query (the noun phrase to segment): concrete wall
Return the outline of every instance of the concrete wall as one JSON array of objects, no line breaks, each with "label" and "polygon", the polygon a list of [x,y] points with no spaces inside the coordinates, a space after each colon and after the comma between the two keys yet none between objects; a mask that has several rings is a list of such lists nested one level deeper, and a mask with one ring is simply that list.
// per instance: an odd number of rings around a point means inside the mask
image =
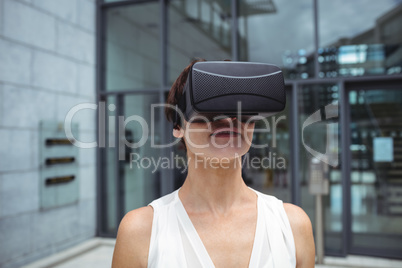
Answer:
[{"label": "concrete wall", "polygon": [[[94,236],[96,231],[95,149],[80,149],[78,162],[79,178],[79,201],[74,204],[41,211],[39,204],[39,180],[40,174],[39,151],[39,121],[44,120],[64,121],[67,112],[76,104],[95,101],[95,0],[0,0],[0,267],[15,267],[56,252]],[[95,141],[95,113],[89,109],[76,115],[73,121],[79,123],[81,141]]]}]

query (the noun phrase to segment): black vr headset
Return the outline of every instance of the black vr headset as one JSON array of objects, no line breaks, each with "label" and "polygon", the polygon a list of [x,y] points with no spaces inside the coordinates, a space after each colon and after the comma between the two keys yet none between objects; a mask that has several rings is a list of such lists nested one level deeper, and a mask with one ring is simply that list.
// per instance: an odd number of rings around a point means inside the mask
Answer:
[{"label": "black vr headset", "polygon": [[184,117],[188,121],[193,122],[204,121],[202,122],[212,121],[226,117],[235,117],[242,121],[255,121],[282,111],[285,107],[286,102],[286,98],[284,86],[284,80],[282,72],[277,66],[261,63],[223,61],[209,61],[204,62],[197,62],[192,67],[183,90],[183,94],[176,106],[176,117],[175,124],[180,124],[180,118]]}]

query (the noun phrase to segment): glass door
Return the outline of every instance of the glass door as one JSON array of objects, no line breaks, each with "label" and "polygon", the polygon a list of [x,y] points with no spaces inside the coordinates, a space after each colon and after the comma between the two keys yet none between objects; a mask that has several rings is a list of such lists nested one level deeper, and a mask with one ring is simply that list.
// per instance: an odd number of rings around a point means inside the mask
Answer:
[{"label": "glass door", "polygon": [[145,93],[118,94],[107,97],[104,105],[105,117],[105,146],[101,151],[101,176],[104,183],[101,200],[103,209],[102,214],[102,230],[106,233],[113,233],[117,230],[118,224],[123,216],[129,211],[146,205],[161,195],[161,173],[163,157],[163,149],[158,147],[163,139],[161,130],[160,113],[159,108],[154,108],[152,104],[159,104],[160,93],[157,91]]},{"label": "glass door", "polygon": [[338,255],[342,254],[344,225],[342,221],[343,217],[343,213],[342,201],[343,195],[341,170],[343,164],[339,161],[340,157],[341,139],[338,113],[339,87],[338,83],[315,83],[313,84],[302,84],[298,90],[298,116],[300,136],[299,165],[299,171],[297,179],[300,188],[301,206],[306,212],[312,223],[314,231],[316,230],[316,201],[314,193],[312,190],[312,173],[316,166],[314,159],[320,159],[319,165],[322,169],[321,173],[323,178],[328,181],[329,187],[328,194],[323,195],[324,233],[325,253]]},{"label": "glass door", "polygon": [[100,88],[100,94],[103,101],[102,111],[103,120],[99,119],[99,135],[105,140],[99,149],[99,183],[98,196],[100,235],[115,236],[120,219],[129,211],[146,205],[151,201],[161,195],[161,188],[160,172],[162,149],[155,148],[155,144],[163,143],[163,135],[160,109],[152,110],[152,105],[163,101],[161,85],[162,70],[160,66],[163,64],[160,48],[161,40],[161,4],[157,1],[135,1],[131,4],[117,3],[101,10],[102,23],[99,65],[102,70]]},{"label": "glass door", "polygon": [[354,85],[347,87],[350,116],[350,202],[350,231],[349,244],[351,253],[383,256],[400,258],[402,250],[402,125],[402,87],[400,81],[391,85],[382,84],[377,86],[375,84],[358,86]]},{"label": "glass door", "polygon": [[160,170],[159,166],[162,153],[160,149],[155,146],[161,139],[162,132],[160,130],[160,117],[157,109],[153,110],[152,105],[159,103],[159,93],[151,93],[149,94],[140,94],[126,95],[122,100],[123,107],[121,107],[125,121],[125,126],[122,126],[122,119],[118,120],[121,126],[117,128],[120,129],[119,164],[119,178],[121,181],[121,195],[124,213],[146,205],[160,196]]}]

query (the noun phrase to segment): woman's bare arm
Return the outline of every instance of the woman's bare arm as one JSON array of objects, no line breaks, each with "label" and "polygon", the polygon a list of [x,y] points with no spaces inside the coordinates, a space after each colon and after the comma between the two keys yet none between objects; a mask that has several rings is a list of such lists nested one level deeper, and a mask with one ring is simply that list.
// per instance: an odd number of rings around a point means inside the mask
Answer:
[{"label": "woman's bare arm", "polygon": [[132,211],[126,214],[122,220],[119,226],[113,257],[112,266],[113,268],[140,267],[147,267],[149,247],[152,227],[153,213],[153,207],[147,206]]},{"label": "woman's bare arm", "polygon": [[304,210],[299,207],[285,202],[284,207],[286,212],[288,216],[294,237],[296,250],[296,268],[313,268],[315,264],[315,248],[312,227],[310,220]]}]

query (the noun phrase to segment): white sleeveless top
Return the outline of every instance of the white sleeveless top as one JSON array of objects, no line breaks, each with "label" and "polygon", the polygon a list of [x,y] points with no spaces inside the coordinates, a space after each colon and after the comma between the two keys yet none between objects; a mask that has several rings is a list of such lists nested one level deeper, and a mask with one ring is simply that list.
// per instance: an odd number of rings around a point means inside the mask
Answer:
[{"label": "white sleeveless top", "polygon": [[[209,255],[178,196],[178,190],[172,193],[155,200],[149,205],[153,207],[154,212],[148,260],[148,267],[199,267],[208,268],[215,267]],[[257,207],[258,211],[256,231],[249,266],[253,268],[261,267],[280,268],[296,267],[296,260],[294,239],[292,232],[282,201],[272,196],[266,195],[254,190],[258,195]]]}]

